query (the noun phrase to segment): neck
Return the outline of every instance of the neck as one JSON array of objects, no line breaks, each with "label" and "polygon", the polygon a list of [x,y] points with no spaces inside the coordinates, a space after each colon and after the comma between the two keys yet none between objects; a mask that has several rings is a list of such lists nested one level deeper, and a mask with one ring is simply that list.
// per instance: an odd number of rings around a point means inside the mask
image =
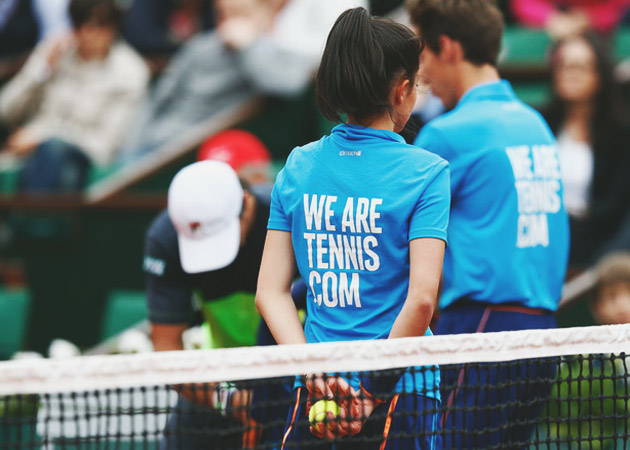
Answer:
[{"label": "neck", "polygon": [[381,116],[365,118],[360,120],[353,116],[349,114],[348,115],[346,123],[348,124],[361,126],[375,129],[379,129],[391,131],[395,131],[396,127],[389,113],[387,113]]},{"label": "neck", "polygon": [[566,112],[566,116],[564,126],[565,130],[575,139],[586,142],[590,141],[590,123],[593,113],[593,107],[591,102],[573,102],[568,105]]},{"label": "neck", "polygon": [[593,109],[592,103],[587,101],[582,102],[572,102],[568,104],[566,112],[566,120],[569,121],[582,121],[580,122],[588,123],[592,117]]},{"label": "neck", "polygon": [[109,53],[109,49],[101,51],[89,51],[84,49],[79,46],[77,50],[79,57],[84,61],[98,61],[106,59]]},{"label": "neck", "polygon": [[467,61],[463,61],[461,64],[461,68],[458,72],[460,75],[457,91],[458,95],[458,101],[467,91],[476,86],[482,84],[500,81],[500,77],[498,71],[494,66],[487,64],[477,66]]}]

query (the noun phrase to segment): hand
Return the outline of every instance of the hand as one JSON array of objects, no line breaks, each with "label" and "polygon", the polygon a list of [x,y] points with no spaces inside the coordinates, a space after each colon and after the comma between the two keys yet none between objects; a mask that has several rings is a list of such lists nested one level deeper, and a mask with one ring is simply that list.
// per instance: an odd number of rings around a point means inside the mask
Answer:
[{"label": "hand", "polygon": [[66,34],[55,38],[52,42],[48,44],[48,53],[46,56],[46,61],[48,66],[52,73],[55,71],[61,54],[66,50],[72,45],[74,44],[75,38],[73,34]]},{"label": "hand", "polygon": [[271,30],[275,17],[281,8],[284,2],[277,0],[238,0],[230,2],[216,1],[218,19],[216,29],[221,39],[225,45],[233,49],[239,50],[251,45],[263,34]]},{"label": "hand", "polygon": [[25,156],[31,152],[39,143],[39,140],[29,134],[29,132],[23,129],[19,129],[10,135],[5,144],[5,151],[9,154],[16,156]]},{"label": "hand", "polygon": [[588,18],[583,12],[573,10],[575,11],[563,12],[559,12],[552,14],[547,22],[546,27],[548,34],[554,39],[561,39],[565,37],[578,34],[588,29],[590,25]]},{"label": "hand", "polygon": [[232,49],[239,50],[247,47],[251,45],[258,39],[262,32],[259,25],[258,20],[254,17],[243,16],[228,19],[221,22],[217,27],[217,32],[222,42],[228,47]]},{"label": "hand", "polygon": [[307,378],[306,384],[309,391],[309,400],[307,404],[306,412],[307,416],[311,405],[322,399],[332,399],[340,406],[340,414],[336,418],[332,412],[327,412],[327,420],[310,427],[311,433],[317,437],[331,440],[337,438],[349,435],[354,435],[360,432],[365,422],[372,413],[376,406],[376,402],[357,391],[342,377],[326,376],[322,374],[310,374]]}]

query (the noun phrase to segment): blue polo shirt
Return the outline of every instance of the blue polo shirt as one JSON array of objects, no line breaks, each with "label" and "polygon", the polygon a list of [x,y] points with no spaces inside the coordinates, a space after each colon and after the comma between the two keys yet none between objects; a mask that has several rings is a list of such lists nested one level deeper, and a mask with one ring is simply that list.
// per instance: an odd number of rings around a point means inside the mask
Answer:
[{"label": "blue polo shirt", "polygon": [[444,309],[459,299],[496,304],[508,303],[555,311],[560,298],[568,260],[569,238],[568,218],[564,207],[558,156],[554,138],[546,123],[536,111],[518,100],[509,83],[502,81],[475,86],[467,92],[452,111],[432,121],[421,130],[415,144],[446,159],[450,163],[452,204],[449,226],[449,245],[445,253],[443,288],[439,306]]},{"label": "blue polo shirt", "polygon": [[[274,187],[268,229],[290,231],[298,269],[309,287],[305,333],[308,342],[377,339],[387,338],[406,298],[409,282],[409,241],[419,238],[437,238],[445,241],[450,198],[448,165],[442,158],[404,142],[401,136],[393,132],[343,124],[335,128],[330,135],[308,145],[294,149],[278,176]],[[408,382],[407,386],[417,386],[421,383]]]}]

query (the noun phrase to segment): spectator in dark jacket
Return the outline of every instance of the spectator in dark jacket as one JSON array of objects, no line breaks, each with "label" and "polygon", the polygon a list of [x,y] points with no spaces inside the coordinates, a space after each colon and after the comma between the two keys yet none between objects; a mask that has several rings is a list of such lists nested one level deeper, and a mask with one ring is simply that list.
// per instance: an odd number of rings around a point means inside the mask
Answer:
[{"label": "spectator in dark jacket", "polygon": [[628,245],[616,240],[623,229],[622,225],[630,210],[630,152],[628,148],[630,141],[630,133],[613,77],[611,64],[608,58],[605,43],[593,34],[583,34],[563,39],[555,44],[551,51],[552,99],[543,112],[558,141],[566,205],[571,221],[571,245],[570,266],[577,268],[591,264],[608,248]]}]

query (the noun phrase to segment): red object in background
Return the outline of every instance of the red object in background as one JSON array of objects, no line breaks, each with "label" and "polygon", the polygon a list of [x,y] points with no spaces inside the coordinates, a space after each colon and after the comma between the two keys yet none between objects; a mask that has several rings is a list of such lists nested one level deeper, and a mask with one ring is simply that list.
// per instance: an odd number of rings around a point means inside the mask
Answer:
[{"label": "red object in background", "polygon": [[243,130],[232,129],[220,132],[206,140],[200,147],[197,154],[197,161],[200,161],[209,159],[222,161],[228,164],[237,172],[245,165],[256,164],[268,164],[271,160],[271,156],[265,145],[253,134]]}]

